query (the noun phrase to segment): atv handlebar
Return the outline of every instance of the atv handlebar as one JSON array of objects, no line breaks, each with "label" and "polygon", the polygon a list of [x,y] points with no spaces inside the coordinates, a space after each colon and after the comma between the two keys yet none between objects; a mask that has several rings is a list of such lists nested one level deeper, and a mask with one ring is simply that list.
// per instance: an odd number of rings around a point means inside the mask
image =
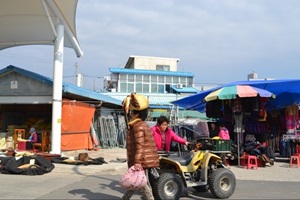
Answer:
[{"label": "atv handlebar", "polygon": [[158,154],[159,156],[168,157],[172,154],[174,154],[174,152],[164,151],[160,151],[162,150],[158,151]]}]

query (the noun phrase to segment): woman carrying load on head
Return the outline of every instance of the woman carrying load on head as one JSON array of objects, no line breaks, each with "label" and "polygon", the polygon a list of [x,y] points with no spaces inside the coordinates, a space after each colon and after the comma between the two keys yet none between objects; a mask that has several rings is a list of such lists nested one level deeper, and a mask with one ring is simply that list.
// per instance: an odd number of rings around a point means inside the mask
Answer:
[{"label": "woman carrying load on head", "polygon": [[[133,166],[137,169],[144,169],[147,176],[148,177],[148,172],[150,168],[155,168],[159,166],[159,158],[154,141],[152,132],[149,126],[145,121],[148,114],[148,110],[149,102],[147,98],[141,95],[132,92],[129,96],[124,99],[122,105],[126,115],[130,112],[130,117],[128,125],[128,129],[126,141],[127,151],[127,160],[128,168]],[[148,179],[148,184],[143,188],[139,190],[143,195],[142,199],[153,200],[154,198],[152,192],[151,186]],[[133,190],[128,190],[121,199],[125,200],[130,199],[135,191]]]}]

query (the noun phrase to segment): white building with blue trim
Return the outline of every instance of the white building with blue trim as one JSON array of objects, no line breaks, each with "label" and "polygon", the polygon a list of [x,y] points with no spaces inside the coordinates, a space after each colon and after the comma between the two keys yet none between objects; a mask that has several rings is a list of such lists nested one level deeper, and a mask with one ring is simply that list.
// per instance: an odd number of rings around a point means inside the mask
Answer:
[{"label": "white building with blue trim", "polygon": [[[130,56],[124,68],[108,68],[111,74],[104,79],[104,87],[108,92],[102,94],[105,94],[120,100],[123,100],[126,96],[132,92],[134,92],[142,94],[148,98],[150,103],[149,107],[151,117],[156,117],[162,114],[169,116],[174,106],[171,102],[186,96],[197,93],[199,91],[194,86],[194,75],[190,72],[177,71],[178,58],[165,58],[159,57],[137,56]],[[177,117],[182,118],[189,116],[192,117],[198,117],[202,114],[194,111],[186,111],[180,110]]]}]

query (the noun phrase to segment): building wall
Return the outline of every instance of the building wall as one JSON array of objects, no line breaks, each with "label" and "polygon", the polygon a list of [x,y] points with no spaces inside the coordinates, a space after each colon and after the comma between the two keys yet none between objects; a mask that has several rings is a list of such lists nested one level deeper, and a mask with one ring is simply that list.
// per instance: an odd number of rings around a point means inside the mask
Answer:
[{"label": "building wall", "polygon": [[0,77],[0,85],[1,91],[0,96],[38,96],[36,95],[43,96],[52,96],[52,86],[50,85],[41,83],[40,81],[29,78],[16,72],[10,72],[5,75]]},{"label": "building wall", "polygon": [[179,59],[175,58],[169,58],[151,57],[134,57],[134,62],[133,62],[131,67],[129,67],[135,69],[152,70],[156,70],[156,66],[159,65],[168,65],[170,66],[170,70],[168,71],[177,71],[177,64],[179,61]]}]

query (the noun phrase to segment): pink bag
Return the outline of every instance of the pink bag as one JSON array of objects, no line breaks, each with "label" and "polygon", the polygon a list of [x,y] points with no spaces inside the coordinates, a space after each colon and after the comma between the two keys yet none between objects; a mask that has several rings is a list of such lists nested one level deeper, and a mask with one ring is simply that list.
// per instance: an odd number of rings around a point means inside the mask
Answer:
[{"label": "pink bag", "polygon": [[119,182],[122,187],[128,190],[135,190],[140,189],[146,186],[147,182],[147,178],[144,170],[136,170],[133,165],[132,167],[129,168],[127,172],[122,175],[120,180]]}]

